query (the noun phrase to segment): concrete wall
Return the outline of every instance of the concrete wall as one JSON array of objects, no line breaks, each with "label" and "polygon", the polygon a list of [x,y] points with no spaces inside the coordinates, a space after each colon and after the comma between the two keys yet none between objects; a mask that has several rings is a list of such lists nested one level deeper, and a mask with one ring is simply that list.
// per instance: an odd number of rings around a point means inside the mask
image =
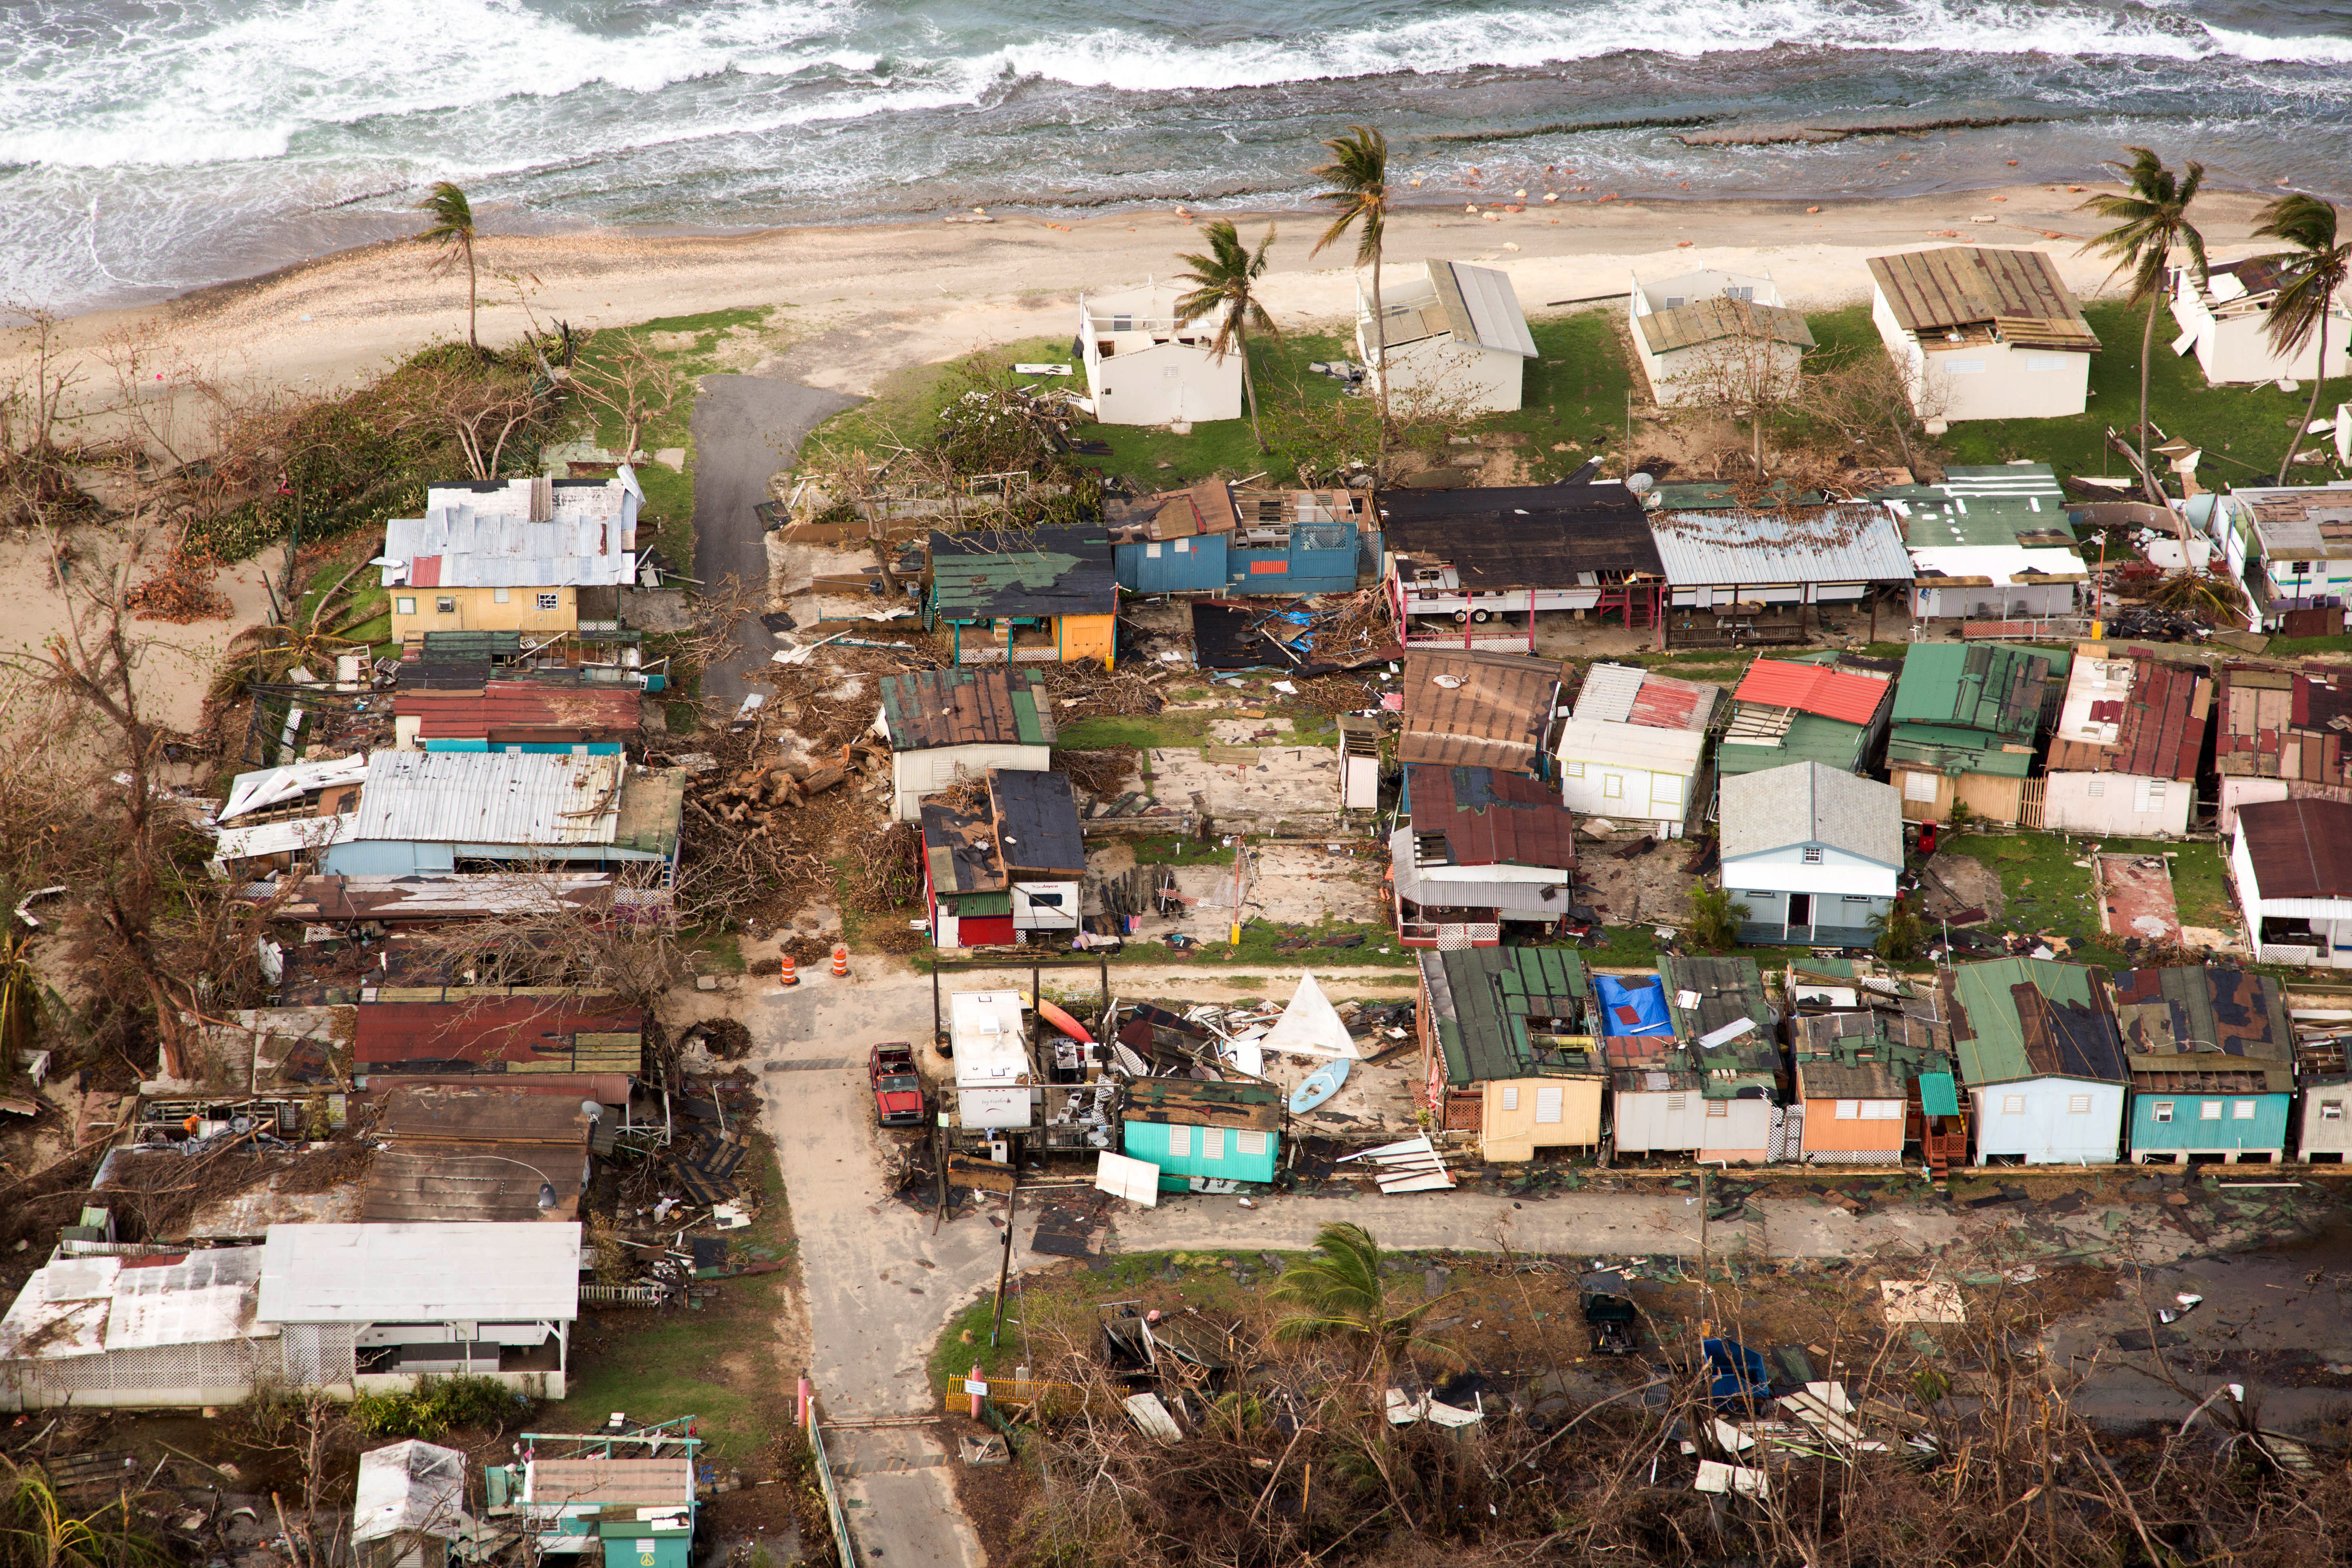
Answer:
[{"label": "concrete wall", "polygon": [[1928,352],[1896,320],[1883,290],[1874,286],[1873,321],[1897,363],[1905,368],[1915,411],[1955,424],[1965,420],[2069,416],[2084,413],[2086,406],[2089,354],[2019,348],[2005,342],[1970,344]]},{"label": "concrete wall", "polygon": [[[464,630],[514,630],[530,633],[576,631],[578,625],[577,588],[563,586],[534,588],[442,587],[401,587],[391,590],[391,639],[397,644],[414,633]],[[540,609],[539,599],[547,594],[555,596],[555,608]]]},{"label": "concrete wall", "polygon": [[1518,354],[1462,342],[1446,334],[1391,347],[1385,353],[1385,366],[1368,353],[1361,324],[1357,338],[1360,356],[1368,366],[1366,388],[1376,396],[1383,375],[1390,377],[1390,395],[1395,402],[1421,396],[1441,404],[1461,403],[1473,412],[1510,412],[1521,407],[1525,360]]},{"label": "concrete wall", "polygon": [[[1137,426],[1158,426],[1178,421],[1203,422],[1239,419],[1243,413],[1242,357],[1232,351],[1217,361],[1205,347],[1175,341],[1155,342],[1148,332],[1093,333],[1085,364],[1099,423]],[[1111,352],[1099,353],[1099,345],[1108,343]],[[1211,330],[1199,331],[1205,341]]]},{"label": "concrete wall", "polygon": [[2186,833],[2195,790],[2194,781],[2162,780],[2118,773],[2051,772],[2046,778],[2042,827],[2047,831],[2071,831],[2129,837],[2177,837]]}]

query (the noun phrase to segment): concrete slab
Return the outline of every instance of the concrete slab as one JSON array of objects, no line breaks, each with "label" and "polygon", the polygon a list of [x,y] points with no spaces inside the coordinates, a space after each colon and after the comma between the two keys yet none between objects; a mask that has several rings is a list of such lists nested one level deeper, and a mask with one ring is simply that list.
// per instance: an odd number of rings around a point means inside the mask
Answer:
[{"label": "concrete slab", "polygon": [[2099,894],[2103,929],[2110,934],[2167,944],[2179,942],[2181,933],[2168,860],[2162,855],[2099,854],[2093,857],[2095,887]]},{"label": "concrete slab", "polygon": [[1172,807],[1203,813],[1222,830],[1318,832],[1339,820],[1339,767],[1335,748],[1263,746],[1254,748],[1160,748],[1149,752],[1153,777],[1149,785],[1155,799]]}]

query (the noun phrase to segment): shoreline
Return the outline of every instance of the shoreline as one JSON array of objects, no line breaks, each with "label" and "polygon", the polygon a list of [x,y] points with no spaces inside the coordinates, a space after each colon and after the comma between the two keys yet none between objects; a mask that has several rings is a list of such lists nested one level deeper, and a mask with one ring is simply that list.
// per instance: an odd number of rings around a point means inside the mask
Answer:
[{"label": "shoreline", "polygon": [[[1285,328],[1328,325],[1352,313],[1356,278],[1350,246],[1309,255],[1325,217],[1317,212],[1215,213],[1153,206],[1065,223],[1015,210],[982,221],[810,226],[691,233],[599,228],[483,235],[478,243],[483,340],[511,342],[534,320],[602,329],[729,309],[773,307],[728,367],[863,395],[895,370],[1025,337],[1069,331],[1075,295],[1176,273],[1206,217],[1232,218],[1253,242],[1268,223],[1278,230],[1262,294]],[[1793,307],[1832,308],[1868,298],[1868,256],[1955,243],[2032,247],[2050,253],[2071,287],[2085,299],[2109,292],[2110,263],[2079,252],[2095,220],[2074,208],[2102,186],[2013,185],[1907,197],[1829,200],[1706,196],[1602,200],[1602,192],[1491,216],[1428,202],[1391,212],[1384,262],[1395,269],[1434,258],[1475,259],[1508,272],[1530,314],[1623,291],[1631,273],[1655,278],[1705,267],[1771,274]],[[371,366],[465,331],[465,272],[431,272],[433,252],[413,241],[389,238],[189,291],[160,303],[79,313],[58,323],[64,348],[87,352],[131,333],[159,340],[216,379],[258,390],[325,391]],[[2217,258],[2246,247],[2262,195],[2210,193],[2198,215]],[[0,376],[19,357],[0,354]]]}]

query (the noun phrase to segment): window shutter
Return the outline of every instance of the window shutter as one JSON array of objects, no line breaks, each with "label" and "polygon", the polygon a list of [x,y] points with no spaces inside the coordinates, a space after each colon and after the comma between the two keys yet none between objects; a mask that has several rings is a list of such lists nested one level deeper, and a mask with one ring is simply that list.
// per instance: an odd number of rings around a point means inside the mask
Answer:
[{"label": "window shutter", "polygon": [[1558,1086],[1538,1086],[1536,1100],[1536,1121],[1538,1124],[1559,1124],[1563,1119],[1564,1089]]},{"label": "window shutter", "polygon": [[1184,1124],[1170,1124],[1168,1131],[1168,1150],[1171,1156],[1189,1156],[1192,1152],[1192,1127]]},{"label": "window shutter", "polygon": [[2087,1094],[2070,1095],[2067,1107],[2069,1114],[2088,1114],[2092,1108],[2092,1097]]},{"label": "window shutter", "polygon": [[1848,1120],[1856,1119],[1859,1113],[1858,1101],[1852,1100],[1840,1100],[1835,1102],[1834,1118],[1840,1120]]},{"label": "window shutter", "polygon": [[1204,1128],[1200,1130],[1202,1147],[1200,1156],[1205,1160],[1221,1161],[1224,1154],[1224,1128]]},{"label": "window shutter", "polygon": [[2200,1104],[2200,1121],[2217,1121],[2221,1119],[2222,1106],[2219,1100],[2208,1100]]},{"label": "window shutter", "polygon": [[1234,1133],[1234,1152],[1237,1156],[1263,1156],[1267,1152],[1269,1134],[1264,1131],[1236,1130]]},{"label": "window shutter", "polygon": [[1519,1090],[1517,1085],[1506,1085],[1501,1088],[1501,1109],[1506,1111],[1517,1111],[1519,1108]]},{"label": "window shutter", "polygon": [[2232,1103],[2232,1119],[2242,1121],[2254,1120],[2256,1112],[2256,1102],[2252,1100],[2239,1100]]},{"label": "window shutter", "polygon": [[2001,1112],[2005,1115],[2021,1115],[2024,1113],[2025,1106],[2025,1097],[2021,1095],[2006,1095],[2002,1097]]}]

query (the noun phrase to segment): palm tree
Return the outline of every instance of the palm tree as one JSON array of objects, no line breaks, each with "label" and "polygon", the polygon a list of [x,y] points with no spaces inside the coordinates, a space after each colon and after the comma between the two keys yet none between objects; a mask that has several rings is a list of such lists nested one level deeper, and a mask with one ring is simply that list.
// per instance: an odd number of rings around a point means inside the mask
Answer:
[{"label": "palm tree", "polygon": [[2283,485],[2320,402],[2328,347],[2328,322],[2338,295],[2352,279],[2352,241],[2339,243],[2336,212],[2329,203],[2299,192],[2280,197],[2266,205],[2253,237],[2281,240],[2292,248],[2262,258],[2284,266],[2288,272],[2271,308],[2265,332],[2274,351],[2292,360],[2316,336],[2317,349],[2312,393],[2304,419],[2296,426],[2275,480]]},{"label": "palm tree", "polygon": [[1386,176],[1387,150],[1384,137],[1376,128],[1353,125],[1346,136],[1323,142],[1333,160],[1314,172],[1331,185],[1316,198],[1337,210],[1334,219],[1309,254],[1316,255],[1342,237],[1351,226],[1359,227],[1356,265],[1370,268],[1374,351],[1381,354],[1380,456],[1383,467],[1390,431],[1390,398],[1384,351],[1384,325],[1380,272],[1389,195]]},{"label": "palm tree", "polygon": [[2147,471],[2149,381],[2155,325],[2165,295],[2165,277],[2171,251],[2178,246],[2188,249],[2200,289],[2208,273],[2203,237],[2186,215],[2204,178],[2204,165],[2189,161],[2183,175],[2176,176],[2151,149],[2133,146],[2131,164],[2110,163],[2124,173],[2126,194],[2095,195],[2081,205],[2116,222],[2116,226],[2087,243],[2083,249],[2104,251],[2116,258],[2116,275],[2130,274],[2129,304],[2147,303],[2140,374],[2138,452],[2141,469],[2154,504],[2167,504]]},{"label": "palm tree", "polygon": [[477,231],[468,198],[457,184],[446,180],[436,183],[430,195],[415,206],[434,219],[429,227],[417,237],[420,241],[437,244],[444,249],[444,261],[455,260],[451,249],[461,253],[468,272],[468,341],[478,356],[480,353],[476,329],[478,297],[474,247]]},{"label": "palm tree", "polygon": [[1280,329],[1255,297],[1255,284],[1267,266],[1267,254],[1277,232],[1271,224],[1254,253],[1242,242],[1233,221],[1218,220],[1202,227],[1210,246],[1209,253],[1181,255],[1192,269],[1178,276],[1197,287],[1176,302],[1179,321],[1206,317],[1223,305],[1225,313],[1212,344],[1212,358],[1221,362],[1230,350],[1240,353],[1254,434],[1262,453],[1269,450],[1263,438],[1248,355],[1247,335],[1253,329],[1278,338]]},{"label": "palm tree", "polygon": [[1445,1298],[1425,1300],[1397,1313],[1389,1310],[1381,1271],[1382,1250],[1364,1226],[1351,1223],[1334,1223],[1318,1230],[1310,1258],[1287,1268],[1269,1293],[1269,1300],[1297,1305],[1301,1310],[1276,1325],[1276,1337],[1296,1342],[1335,1337],[1364,1345],[1371,1366],[1378,1367],[1403,1355],[1454,1365],[1464,1360],[1457,1349],[1423,1334],[1422,1319]]}]

